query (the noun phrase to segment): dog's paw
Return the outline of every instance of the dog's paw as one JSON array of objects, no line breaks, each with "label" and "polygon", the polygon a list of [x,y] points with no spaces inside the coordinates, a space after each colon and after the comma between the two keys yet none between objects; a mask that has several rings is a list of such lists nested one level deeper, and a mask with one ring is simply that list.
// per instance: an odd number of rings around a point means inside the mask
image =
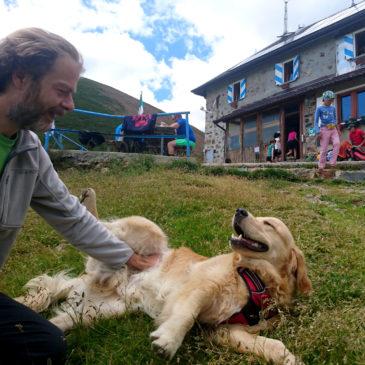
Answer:
[{"label": "dog's paw", "polygon": [[286,365],[305,365],[301,360],[293,355],[294,354],[289,353],[285,358],[283,364]]},{"label": "dog's paw", "polygon": [[76,323],[71,317],[65,313],[66,314],[61,314],[50,319],[50,322],[60,329],[64,332],[71,330],[75,325]]},{"label": "dog's paw", "polygon": [[156,352],[161,355],[170,359],[172,359],[177,351],[181,344],[181,342],[174,340],[174,337],[170,334],[168,332],[158,329],[152,333],[151,332],[150,337],[153,341],[152,340],[152,345]]}]

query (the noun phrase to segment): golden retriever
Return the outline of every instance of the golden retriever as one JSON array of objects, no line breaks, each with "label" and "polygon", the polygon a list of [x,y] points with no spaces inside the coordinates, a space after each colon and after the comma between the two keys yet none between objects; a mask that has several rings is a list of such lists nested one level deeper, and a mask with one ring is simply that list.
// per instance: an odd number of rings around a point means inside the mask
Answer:
[{"label": "golden retriever", "polygon": [[[52,277],[46,275],[33,279],[27,284],[28,292],[25,296],[17,299],[37,311],[42,311],[52,303],[66,298],[66,304],[50,321],[64,330],[70,330],[76,323],[91,324],[96,318],[119,317],[127,311],[141,310],[156,320],[157,329],[150,334],[153,345],[159,353],[172,358],[182,343],[186,334],[192,327],[196,321],[208,325],[210,338],[219,344],[231,347],[238,352],[245,353],[250,352],[276,364],[302,364],[280,341],[253,334],[274,320],[275,308],[289,306],[296,291],[307,294],[311,291],[311,283],[308,277],[303,254],[296,245],[288,228],[281,220],[270,217],[255,217],[240,207],[234,214],[232,224],[236,235],[231,238],[232,252],[209,258],[197,254],[185,247],[174,249],[167,248],[165,235],[155,224],[147,220],[141,230],[146,238],[144,249],[150,244],[148,240],[150,229],[156,229],[161,240],[161,244],[154,245],[150,253],[161,252],[161,260],[155,267],[142,272],[132,272],[125,268],[113,273],[104,268],[95,260],[89,260],[86,269],[86,273],[76,278],[70,278],[64,272]],[[125,223],[128,229],[122,229],[124,236],[119,235],[138,252],[138,247],[133,246],[135,235],[141,233],[128,228],[131,221],[126,218]]]}]

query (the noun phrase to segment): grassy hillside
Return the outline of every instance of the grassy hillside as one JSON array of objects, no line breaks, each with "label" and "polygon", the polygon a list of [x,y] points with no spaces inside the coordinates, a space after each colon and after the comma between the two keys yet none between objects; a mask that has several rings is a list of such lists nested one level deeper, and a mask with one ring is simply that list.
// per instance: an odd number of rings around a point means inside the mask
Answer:
[{"label": "grassy hillside", "polygon": [[[267,172],[267,176],[275,179],[261,179],[263,174],[238,171],[218,169],[205,170],[193,164],[175,162],[169,166],[154,166],[149,159],[140,159],[127,166],[116,166],[101,171],[68,169],[59,173],[73,193],[78,195],[83,187],[91,186],[97,191],[99,212],[102,218],[142,215],[156,222],[168,234],[171,247],[188,246],[200,254],[210,256],[231,252],[227,241],[232,232],[231,221],[236,208],[243,207],[258,216],[274,216],[280,218],[289,226],[298,245],[305,254],[314,291],[310,298],[298,297],[294,310],[282,312],[279,327],[263,334],[283,341],[289,349],[308,365],[349,364],[365,364],[365,243],[362,225],[365,218],[365,185],[348,185],[343,183],[286,181],[291,177],[282,173]],[[154,327],[152,320],[142,313],[128,314],[119,319],[100,321],[91,328],[78,327],[67,335],[69,344],[68,365],[143,364],[162,365],[167,363],[151,350],[149,335]],[[22,285],[35,276],[46,272],[51,274],[70,269],[75,275],[83,271],[83,256],[63,240],[41,219],[30,211],[16,245],[0,277],[0,290],[14,296],[22,293]],[[202,338],[203,328],[196,326],[186,337],[182,346],[170,364],[201,364],[212,365],[265,364],[265,362],[250,355],[241,355],[215,345]]]},{"label": "grassy hillside", "polygon": [[[136,115],[138,108],[139,100],[111,87],[86,78],[81,78],[78,85],[78,89],[75,98],[75,104],[76,108],[86,110],[103,113],[118,115]],[[60,128],[78,130],[98,131],[106,134],[106,139],[113,139],[112,135],[107,138],[107,133],[113,134],[116,126],[120,124],[120,120],[116,119],[104,118],[90,116],[83,114],[74,112],[68,114],[64,117],[56,121],[56,126]],[[204,133],[193,127],[197,138],[197,143],[196,154],[202,154],[204,139]],[[161,113],[163,111],[147,103],[144,103],[144,113]],[[163,120],[168,123],[172,119],[164,118]],[[68,135],[72,138],[72,134]]]}]

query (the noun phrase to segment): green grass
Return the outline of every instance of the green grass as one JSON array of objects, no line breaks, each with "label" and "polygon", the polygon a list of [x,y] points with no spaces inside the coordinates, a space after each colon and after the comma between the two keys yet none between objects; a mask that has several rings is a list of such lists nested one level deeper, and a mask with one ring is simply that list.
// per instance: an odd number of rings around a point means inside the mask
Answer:
[{"label": "green grass", "polygon": [[[329,182],[317,182],[299,181],[285,172],[273,171],[263,174],[233,170],[207,169],[185,161],[174,162],[167,166],[157,166],[148,157],[138,159],[126,166],[115,164],[101,171],[68,169],[60,171],[60,175],[72,192],[78,196],[82,188],[90,186],[97,191],[99,212],[102,218],[143,215],[159,224],[168,234],[172,247],[189,246],[198,253],[210,256],[229,252],[228,239],[231,234],[231,219],[237,207],[244,207],[257,216],[275,216],[283,220],[291,229],[298,245],[305,253],[314,290],[310,298],[298,298],[296,308],[283,315],[280,327],[264,335],[282,340],[293,353],[300,356],[306,364],[365,364],[365,243],[363,226],[365,219],[365,185],[333,184]],[[91,328],[78,327],[67,335],[69,346],[68,364],[166,364],[166,360],[160,358],[151,349],[148,335],[154,327],[152,321],[143,313],[125,315],[120,319],[100,321]],[[22,286],[31,278],[44,272],[53,273],[69,268],[76,274],[83,270],[83,256],[63,240],[40,218],[30,211],[16,245],[0,277],[0,289],[13,296],[22,294]],[[203,329],[197,326],[188,335],[171,364],[265,364],[262,360],[249,355],[236,354],[227,349],[217,347],[202,338]]]}]

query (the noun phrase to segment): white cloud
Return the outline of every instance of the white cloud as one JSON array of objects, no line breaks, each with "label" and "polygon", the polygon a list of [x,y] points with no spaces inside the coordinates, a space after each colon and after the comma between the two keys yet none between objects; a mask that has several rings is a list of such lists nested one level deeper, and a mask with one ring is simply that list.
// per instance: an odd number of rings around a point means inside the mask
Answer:
[{"label": "white cloud", "polygon": [[[277,39],[283,30],[283,0],[260,0],[252,1],[232,0],[228,1],[216,0],[155,0],[155,13],[149,17],[144,14],[141,0],[122,0],[114,2],[106,2],[102,0],[93,0],[93,8],[84,7],[81,1],[69,0],[58,1],[40,0],[17,0],[17,6],[6,7],[4,2],[0,2],[0,38],[19,28],[34,26],[43,28],[64,36],[78,47],[84,56],[86,69],[85,76],[114,87],[137,98],[142,89],[145,101],[168,112],[181,111],[191,111],[191,123],[199,128],[204,129],[204,113],[199,110],[204,104],[204,99],[189,92]],[[188,33],[203,37],[213,50],[209,60],[203,61],[189,54],[183,59],[172,59],[171,66],[159,61],[145,49],[143,45],[129,36],[128,32],[145,36],[152,33],[153,20],[170,17],[188,20],[192,25]],[[335,0],[289,0],[289,30],[294,30],[300,25],[306,25],[330,15],[351,5],[351,1]],[[152,90],[158,90],[169,77],[173,85],[172,100],[157,102]],[[103,33],[84,32],[92,29],[104,29]],[[166,29],[166,37],[177,37]]]}]

